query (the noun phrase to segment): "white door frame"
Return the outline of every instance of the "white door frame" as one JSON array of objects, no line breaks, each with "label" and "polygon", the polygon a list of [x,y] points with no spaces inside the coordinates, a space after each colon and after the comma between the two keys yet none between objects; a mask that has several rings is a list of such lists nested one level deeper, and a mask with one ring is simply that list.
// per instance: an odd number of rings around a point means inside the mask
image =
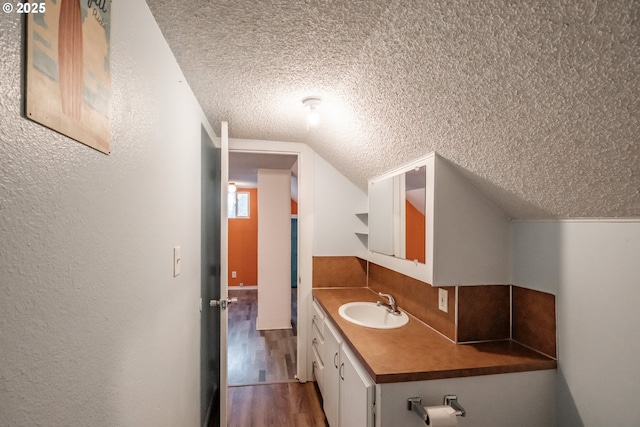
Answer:
[{"label": "white door frame", "polygon": [[[312,295],[312,262],[314,229],[313,225],[314,181],[314,152],[306,145],[301,143],[255,140],[230,139],[228,149],[235,152],[242,152],[272,154],[292,154],[298,156],[298,192],[299,196],[298,211],[298,299],[297,374],[297,378],[302,383],[311,380],[312,371],[308,354],[308,348],[306,344],[311,333],[310,329],[309,314],[311,309]],[[226,252],[223,263],[225,274],[228,268]],[[226,379],[227,373],[225,369],[224,376],[225,382],[223,387],[227,387]],[[226,178],[228,181],[228,151],[227,154],[227,163]],[[225,351],[227,345],[225,335]],[[226,288],[226,275],[225,277],[225,290]]]}]

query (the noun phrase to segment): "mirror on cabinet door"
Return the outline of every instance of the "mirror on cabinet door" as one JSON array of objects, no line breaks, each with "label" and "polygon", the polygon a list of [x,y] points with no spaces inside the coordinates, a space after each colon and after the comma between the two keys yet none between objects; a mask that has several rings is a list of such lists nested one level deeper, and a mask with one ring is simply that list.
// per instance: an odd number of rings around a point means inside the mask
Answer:
[{"label": "mirror on cabinet door", "polygon": [[405,231],[404,229],[405,240],[404,245],[405,253],[402,258],[406,259],[413,260],[419,263],[425,263],[426,255],[426,170],[426,166],[423,165],[405,173],[405,212],[404,216],[405,222]]},{"label": "mirror on cabinet door", "polygon": [[411,165],[378,179],[371,180],[369,184],[369,247],[370,251],[424,264],[426,248],[426,166],[422,164]]}]

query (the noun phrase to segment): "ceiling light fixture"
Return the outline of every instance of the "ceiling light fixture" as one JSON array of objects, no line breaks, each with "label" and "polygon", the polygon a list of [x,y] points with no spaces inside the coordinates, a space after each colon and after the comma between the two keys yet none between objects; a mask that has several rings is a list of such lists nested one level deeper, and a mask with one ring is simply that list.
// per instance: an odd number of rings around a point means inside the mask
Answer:
[{"label": "ceiling light fixture", "polygon": [[237,186],[232,182],[230,182],[228,186],[228,192],[231,193],[235,193],[237,189]]},{"label": "ceiling light fixture", "polygon": [[318,112],[318,108],[321,102],[321,98],[316,96],[311,96],[303,98],[302,103],[305,108],[309,108],[309,112],[307,117],[307,121],[308,127],[312,127],[317,125],[320,121],[320,117]]}]

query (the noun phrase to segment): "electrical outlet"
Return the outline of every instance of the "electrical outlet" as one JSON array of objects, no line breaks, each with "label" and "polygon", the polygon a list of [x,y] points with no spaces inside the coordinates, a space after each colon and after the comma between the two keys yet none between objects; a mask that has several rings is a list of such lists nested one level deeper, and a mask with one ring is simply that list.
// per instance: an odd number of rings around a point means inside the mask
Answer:
[{"label": "electrical outlet", "polygon": [[444,311],[442,312],[448,313],[448,291],[445,289],[440,288],[439,291],[438,302],[438,306],[439,310]]},{"label": "electrical outlet", "polygon": [[237,273],[236,271],[232,271],[231,277],[233,278],[237,278]]}]

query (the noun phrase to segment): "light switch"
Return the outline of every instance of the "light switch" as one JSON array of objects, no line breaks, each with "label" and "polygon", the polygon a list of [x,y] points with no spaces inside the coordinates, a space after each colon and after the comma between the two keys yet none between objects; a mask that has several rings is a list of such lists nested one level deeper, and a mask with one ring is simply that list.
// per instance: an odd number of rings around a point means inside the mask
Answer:
[{"label": "light switch", "polygon": [[181,270],[181,257],[180,246],[177,246],[173,248],[174,260],[174,277],[176,277],[180,274]]}]

